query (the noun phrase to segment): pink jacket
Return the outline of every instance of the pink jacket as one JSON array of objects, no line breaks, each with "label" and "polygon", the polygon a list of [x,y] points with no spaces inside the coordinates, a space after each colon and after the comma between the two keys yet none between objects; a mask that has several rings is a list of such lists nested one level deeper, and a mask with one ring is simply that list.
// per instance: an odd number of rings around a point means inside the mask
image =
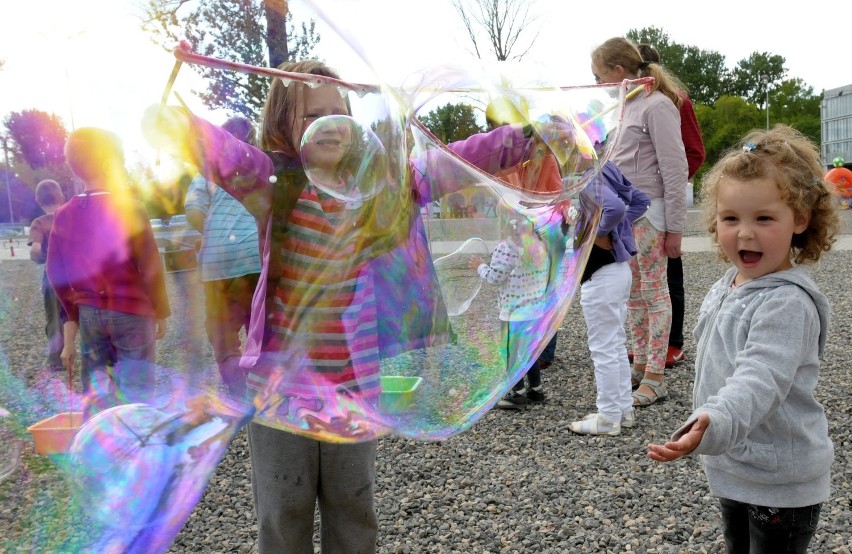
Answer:
[{"label": "pink jacket", "polygon": [[688,181],[688,166],[681,131],[680,113],[676,105],[661,92],[656,91],[650,94],[643,92],[626,105],[619,136],[610,158],[633,184],[652,199],[663,198],[665,203],[666,232],[682,233],[685,225],[686,215],[686,188]]}]

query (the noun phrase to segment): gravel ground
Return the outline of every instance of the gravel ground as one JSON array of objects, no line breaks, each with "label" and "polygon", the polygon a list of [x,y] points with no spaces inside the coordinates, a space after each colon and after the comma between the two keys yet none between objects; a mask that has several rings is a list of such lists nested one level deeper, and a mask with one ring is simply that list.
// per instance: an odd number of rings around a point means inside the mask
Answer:
[{"label": "gravel ground", "polygon": [[[612,438],[575,436],[567,429],[570,422],[594,410],[595,386],[579,305],[573,306],[561,329],[556,362],[543,375],[548,403],[525,412],[491,411],[467,432],[443,442],[420,442],[390,437],[379,442],[376,501],[380,520],[379,552],[386,553],[428,552],[673,553],[724,552],[717,501],[711,497],[698,461],[690,458],[670,464],[655,464],[645,457],[647,442],[664,440],[690,412],[694,343],[687,339],[687,361],[668,373],[669,399],[638,412],[638,426]],[[852,252],[831,252],[814,274],[833,305],[834,319],[817,392],[826,409],[836,450],[832,481],[833,496],[825,505],[811,552],[852,554],[852,505],[850,450],[850,367],[847,361],[852,309],[846,278],[852,263]],[[250,469],[245,432],[240,433],[230,446],[203,497],[169,552],[253,552],[256,533],[251,497]],[[0,486],[0,552],[37,552],[24,537],[34,537],[37,529],[62,541],[85,532],[85,523],[71,516],[45,522],[45,514],[66,502],[69,489],[49,460],[35,455],[27,442],[19,469]],[[0,262],[0,353],[32,383],[42,362],[43,324],[38,293],[39,268],[26,261]],[[159,363],[167,367],[186,363],[187,353],[202,348],[202,364],[209,361],[209,350],[182,331],[182,320],[200,298],[193,272],[169,275],[169,286],[174,312],[167,337],[159,344]],[[684,254],[687,294],[686,329],[692,329],[702,295],[725,268],[711,252]]]}]

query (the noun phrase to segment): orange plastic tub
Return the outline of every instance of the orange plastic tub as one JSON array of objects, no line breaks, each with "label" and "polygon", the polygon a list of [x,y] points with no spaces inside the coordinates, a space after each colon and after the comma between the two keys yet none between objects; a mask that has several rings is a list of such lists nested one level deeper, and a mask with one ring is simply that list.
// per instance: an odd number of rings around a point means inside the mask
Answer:
[{"label": "orange plastic tub", "polygon": [[64,412],[42,420],[27,428],[33,437],[35,445],[35,452],[42,455],[47,454],[66,453],[74,436],[82,424],[83,418],[82,412]]}]

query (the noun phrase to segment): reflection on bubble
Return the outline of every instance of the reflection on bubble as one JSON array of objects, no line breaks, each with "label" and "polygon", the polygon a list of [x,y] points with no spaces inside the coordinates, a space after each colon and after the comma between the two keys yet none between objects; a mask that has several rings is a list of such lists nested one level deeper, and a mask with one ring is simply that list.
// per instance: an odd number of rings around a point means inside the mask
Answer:
[{"label": "reflection on bubble", "polygon": [[466,240],[458,249],[451,253],[436,259],[434,263],[440,285],[440,290],[445,302],[449,316],[458,316],[464,313],[473,301],[481,288],[483,281],[470,271],[470,261],[473,256],[483,258],[489,255],[488,245],[481,239],[475,237]]},{"label": "reflection on bubble", "polygon": [[0,445],[4,445],[0,449],[0,483],[12,474],[19,464],[22,446],[22,440],[19,434],[20,430],[15,428],[17,427],[9,412],[0,404]]},{"label": "reflection on bubble", "polygon": [[352,118],[344,115],[331,115],[315,119],[305,131],[301,145],[301,156],[305,172],[313,184],[334,198],[358,207],[365,201],[375,196],[384,186],[388,177],[386,153],[379,139],[373,131],[362,126]]},{"label": "reflection on bubble", "polygon": [[87,510],[87,515],[101,524],[102,529],[93,546],[98,552],[114,548],[118,551],[148,552],[165,550],[186,520],[233,437],[250,417],[247,406],[198,398],[180,409],[158,409],[145,404],[127,404],[104,410],[87,421],[78,432],[71,446],[68,467],[75,496]]}]

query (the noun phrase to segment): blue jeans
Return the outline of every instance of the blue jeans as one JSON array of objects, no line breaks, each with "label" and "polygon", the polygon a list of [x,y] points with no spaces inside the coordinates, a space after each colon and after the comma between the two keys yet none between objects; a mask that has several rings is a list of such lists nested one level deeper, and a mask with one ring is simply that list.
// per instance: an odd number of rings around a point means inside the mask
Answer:
[{"label": "blue jeans", "polygon": [[52,369],[63,369],[63,364],[60,356],[64,346],[63,329],[64,322],[67,321],[67,317],[57,296],[47,279],[46,273],[42,281],[42,291],[46,322],[45,329],[46,336],[48,340],[47,352],[48,356],[48,366]]},{"label": "blue jeans", "polygon": [[797,508],[773,508],[743,503],[724,498],[720,498],[724,537],[728,554],[804,554],[816,530],[821,508],[821,504]]},{"label": "blue jeans", "polygon": [[139,402],[149,402],[154,393],[155,385],[154,363],[155,359],[156,321],[153,317],[108,310],[79,304],[79,331],[81,347],[83,392],[86,396],[84,415],[86,419],[98,411],[120,404]]},{"label": "blue jeans", "polygon": [[[533,335],[530,329],[534,322],[530,320],[523,320],[519,321],[501,321],[501,326],[507,362],[507,370],[511,372],[519,362],[519,356],[530,350],[530,345]],[[539,387],[541,383],[540,358],[533,361],[525,374],[530,387]],[[524,375],[511,389],[515,391],[519,391],[524,388]]]},{"label": "blue jeans", "polygon": [[543,369],[551,365],[555,358],[555,353],[557,344],[558,330],[546,346],[539,358],[539,361]]}]

